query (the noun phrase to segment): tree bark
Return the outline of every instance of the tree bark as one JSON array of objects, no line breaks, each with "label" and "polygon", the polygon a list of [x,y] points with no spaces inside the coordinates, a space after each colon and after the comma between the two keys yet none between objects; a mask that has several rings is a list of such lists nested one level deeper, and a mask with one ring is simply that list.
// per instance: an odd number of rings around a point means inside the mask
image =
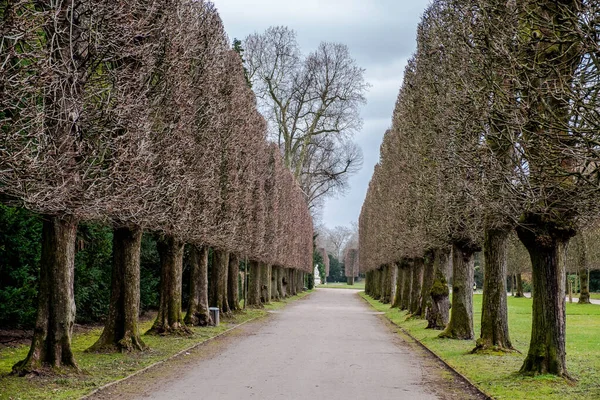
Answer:
[{"label": "tree bark", "polygon": [[248,297],[248,306],[258,307],[262,307],[261,298],[261,288],[260,269],[260,265],[258,262],[251,260],[249,263],[249,274]]},{"label": "tree bark", "polygon": [[485,267],[483,291],[483,300],[480,337],[477,341],[474,352],[488,349],[499,350],[513,350],[508,328],[507,293],[506,283],[507,267],[507,243],[509,231],[505,229],[486,229],[484,236],[484,251]]},{"label": "tree bark", "polygon": [[187,312],[184,321],[186,324],[194,326],[206,326],[214,324],[209,313],[208,290],[208,248],[205,246],[198,246],[192,245],[190,248],[190,263],[191,267],[190,282],[190,293]]},{"label": "tree bark", "polygon": [[99,339],[87,351],[141,351],[147,348],[140,336],[138,323],[140,294],[140,256],[142,235],[143,231],[140,227],[123,227],[113,230],[113,247],[111,296],[108,317],[103,331]]},{"label": "tree bark", "polygon": [[280,267],[280,276],[279,276],[281,283],[281,294],[284,299],[288,297],[289,297],[288,291],[289,283],[288,269],[284,267]]},{"label": "tree bark", "polygon": [[278,277],[278,268],[276,265],[272,265],[271,268],[271,299],[274,301],[279,301],[279,295],[277,283]]},{"label": "tree bark", "polygon": [[281,300],[285,298],[285,294],[283,286],[283,271],[282,267],[276,265],[275,269],[276,273],[275,276],[276,282],[275,280],[277,295],[277,300]]},{"label": "tree bark", "polygon": [[402,279],[403,283],[402,292],[402,296],[400,308],[402,310],[409,310],[410,304],[412,286],[412,282],[413,262],[412,260],[408,261],[403,269],[403,277]]},{"label": "tree bark", "polygon": [[161,334],[169,334],[173,333],[180,334],[188,334],[192,332],[184,324],[181,314],[182,308],[181,301],[182,279],[182,271],[184,247],[184,243],[172,236],[165,236],[158,240],[157,247],[161,264],[160,301],[157,318],[148,333]]},{"label": "tree bark", "polygon": [[585,238],[582,232],[574,237],[576,247],[577,255],[578,272],[580,284],[580,293],[578,303],[581,304],[591,304],[590,298],[589,283],[589,269],[587,263],[587,252]]},{"label": "tree bark", "polygon": [[289,285],[288,285],[290,289],[290,296],[296,296],[297,294],[297,284],[296,277],[297,271],[294,269],[289,268],[291,269],[287,270],[289,271]]},{"label": "tree bark", "polygon": [[521,274],[520,272],[516,274],[516,288],[517,288],[516,292],[515,297],[520,298],[524,297],[523,283],[522,278],[522,272]]},{"label": "tree bark", "polygon": [[435,278],[430,292],[432,301],[431,308],[426,314],[428,322],[427,329],[444,330],[449,321],[450,306],[448,282],[448,269],[447,265],[450,257],[448,250],[439,249],[435,251],[434,266],[434,272]]},{"label": "tree bark", "polygon": [[374,270],[373,271],[373,299],[378,300],[380,300],[382,296],[381,285],[381,275],[380,270],[376,269]]},{"label": "tree bark", "polygon": [[530,216],[530,225],[516,228],[519,238],[529,252],[532,264],[533,287],[535,292],[533,299],[532,316],[532,331],[528,354],[521,368],[520,372],[527,375],[550,374],[568,377],[566,365],[565,334],[566,311],[565,307],[566,247],[572,234],[571,230],[559,227],[549,222],[544,222],[538,215]]},{"label": "tree bark", "polygon": [[239,302],[239,258],[235,253],[230,253],[229,257],[228,272],[227,277],[228,281],[227,288],[227,295],[228,303],[230,311],[236,311],[240,309]]},{"label": "tree bark", "polygon": [[515,297],[516,276],[515,274],[511,274],[510,276],[511,286],[511,293],[512,297]]},{"label": "tree bark", "polygon": [[209,303],[211,307],[217,307],[222,314],[226,315],[230,313],[227,290],[228,284],[229,254],[229,252],[224,250],[214,249],[213,252],[213,266],[211,278],[213,281],[213,290],[212,303]]},{"label": "tree bark", "polygon": [[393,265],[396,270],[395,288],[395,294],[393,302],[391,308],[400,308],[402,299],[403,277],[403,262],[398,263]]},{"label": "tree bark", "polygon": [[432,300],[431,293],[435,277],[435,257],[434,252],[428,251],[425,257],[424,262],[423,277],[423,281],[421,293],[420,317],[425,318],[428,311],[432,306]]},{"label": "tree bark", "polygon": [[271,302],[271,266],[262,262],[260,265],[261,279],[261,301],[263,304],[267,304]]},{"label": "tree bark", "polygon": [[474,338],[473,323],[473,294],[474,272],[474,254],[479,248],[469,243],[453,243],[453,269],[452,302],[450,320],[445,330],[438,337],[465,340],[469,340]]},{"label": "tree bark", "polygon": [[391,265],[387,264],[382,267],[382,295],[381,302],[385,304],[389,304],[392,300],[391,294],[392,290],[391,288],[393,283],[392,279],[392,275],[390,266]]},{"label": "tree bark", "polygon": [[421,311],[420,307],[421,305],[421,297],[423,281],[424,269],[424,259],[420,257],[414,260],[413,268],[411,289],[410,308],[410,313],[414,316],[421,316]]},{"label": "tree bark", "polygon": [[71,217],[60,217],[46,216],[43,222],[37,316],[31,347],[27,357],[13,366],[13,372],[21,376],[31,373],[38,372],[47,367],[54,368],[60,368],[64,367],[78,369],[71,347],[71,340],[76,311],[74,299],[74,270],[75,244],[77,228],[77,221]]}]

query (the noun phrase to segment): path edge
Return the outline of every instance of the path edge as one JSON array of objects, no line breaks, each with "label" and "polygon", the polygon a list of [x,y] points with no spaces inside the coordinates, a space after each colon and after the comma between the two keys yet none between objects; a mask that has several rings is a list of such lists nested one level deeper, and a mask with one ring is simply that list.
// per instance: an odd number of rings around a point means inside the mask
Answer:
[{"label": "path edge", "polygon": [[[437,354],[428,347],[404,328],[385,316],[385,314],[380,315],[384,318],[390,323],[396,327],[405,335],[412,339],[412,341],[416,343],[430,354],[443,363],[448,369],[452,371],[470,385],[474,389],[479,393],[487,400],[495,400],[492,396],[485,392],[477,385],[464,375],[458,371]],[[365,291],[357,293],[357,296],[361,298],[372,309],[376,309],[371,305],[367,299],[359,294]]]},{"label": "path edge", "polygon": [[[97,393],[117,384],[121,383],[147,371],[173,359],[174,359],[211,341],[221,337],[242,326],[250,322],[269,317],[272,313],[267,311],[265,315],[257,316],[233,326],[230,328],[218,334],[203,341],[194,344],[189,347],[182,350],[177,353],[172,355],[167,358],[158,361],[128,375],[118,380],[110,382],[93,390],[93,391],[78,398],[78,400],[86,400]],[[302,300],[311,295],[311,292],[305,296],[293,301]],[[287,307],[288,303],[283,308]]]}]

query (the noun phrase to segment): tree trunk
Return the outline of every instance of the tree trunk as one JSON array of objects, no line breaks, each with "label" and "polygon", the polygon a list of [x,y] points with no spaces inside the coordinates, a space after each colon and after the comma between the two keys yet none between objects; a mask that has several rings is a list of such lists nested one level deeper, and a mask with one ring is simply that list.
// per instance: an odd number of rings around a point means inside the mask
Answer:
[{"label": "tree trunk", "polygon": [[291,269],[287,270],[289,271],[289,282],[290,296],[296,296],[297,294],[297,286],[296,277],[297,271],[294,269],[289,268]]},{"label": "tree trunk", "polygon": [[516,284],[517,290],[515,296],[515,297],[520,298],[524,297],[523,284],[522,278],[522,274],[521,273],[517,273],[516,276]]},{"label": "tree trunk", "polygon": [[280,275],[279,277],[281,281],[281,294],[284,299],[288,297],[289,297],[289,290],[288,292],[289,282],[288,269],[284,267],[281,267],[280,271]]},{"label": "tree trunk", "polygon": [[441,334],[439,337],[466,340],[474,339],[473,322],[473,294],[474,272],[474,253],[479,249],[471,244],[453,243],[453,274],[452,297],[452,304],[449,324]]},{"label": "tree trunk", "polygon": [[403,262],[393,265],[396,270],[395,288],[395,294],[393,302],[391,308],[400,308],[401,304],[403,288]]},{"label": "tree trunk", "polygon": [[381,281],[380,270],[376,269],[372,271],[373,275],[373,299],[378,300],[380,300],[382,295],[381,290]]},{"label": "tree trunk", "polygon": [[392,299],[391,294],[392,290],[391,288],[393,283],[392,279],[392,275],[390,266],[391,265],[387,264],[382,267],[382,297],[381,302],[385,304],[389,304]]},{"label": "tree trunk", "polygon": [[432,251],[428,251],[424,260],[423,281],[421,293],[420,317],[425,318],[428,311],[432,306],[432,300],[431,293],[435,277],[435,255]]},{"label": "tree trunk", "polygon": [[532,310],[532,330],[529,350],[520,372],[528,375],[551,374],[568,377],[565,354],[565,325],[566,317],[565,302],[566,250],[570,232],[543,222],[532,226],[518,227],[517,231],[519,238],[529,252],[532,264],[533,287],[535,292]]},{"label": "tree trunk", "polygon": [[77,228],[77,221],[71,217],[61,217],[46,216],[43,222],[37,314],[31,347],[27,357],[13,366],[13,372],[22,376],[34,372],[38,372],[46,367],[57,368],[65,367],[78,369],[71,347],[71,339],[75,316],[74,287],[74,270],[75,244]]},{"label": "tree trunk", "polygon": [[506,277],[507,273],[507,243],[509,231],[500,229],[487,229],[484,234],[484,253],[485,265],[481,327],[481,335],[477,341],[475,351],[490,349],[497,350],[513,350],[509,334],[508,326]]},{"label": "tree trunk", "polygon": [[157,246],[161,264],[160,301],[157,318],[152,327],[148,333],[162,334],[181,333],[192,333],[183,322],[181,314],[182,309],[181,300],[182,278],[182,271],[184,247],[184,243],[172,236],[165,236],[158,241]]},{"label": "tree trunk", "polygon": [[402,310],[409,310],[410,304],[412,285],[413,262],[414,261],[410,260],[403,269],[403,276],[402,280],[403,284],[402,291],[402,296],[400,308]]},{"label": "tree trunk", "polygon": [[585,238],[582,232],[581,234],[576,235],[574,239],[576,247],[577,255],[578,272],[580,284],[579,304],[591,304],[590,298],[589,285],[589,270],[587,264],[587,252]]},{"label": "tree trunk", "polygon": [[260,268],[260,264],[253,260],[249,262],[249,274],[248,297],[248,306],[258,307],[262,307],[261,298],[261,289]]},{"label": "tree trunk", "polygon": [[271,266],[262,262],[260,266],[261,276],[261,301],[263,304],[267,304],[271,302]]},{"label": "tree trunk", "polygon": [[194,326],[205,326],[214,324],[209,313],[208,290],[208,248],[205,246],[199,246],[192,245],[190,248],[190,263],[191,267],[190,282],[190,293],[187,312],[184,321],[186,324]]},{"label": "tree trunk", "polygon": [[108,317],[103,332],[95,344],[90,347],[87,351],[141,351],[147,348],[140,336],[138,323],[140,294],[140,257],[142,233],[142,229],[138,227],[133,228],[121,227],[113,231],[113,246],[111,296]]},{"label": "tree trunk", "polygon": [[410,313],[414,316],[421,316],[421,311],[420,307],[421,305],[421,297],[423,281],[424,269],[424,259],[420,257],[414,260],[411,289],[410,309]]},{"label": "tree trunk", "polygon": [[435,278],[430,292],[432,301],[431,309],[425,314],[428,321],[427,329],[444,330],[449,321],[450,306],[447,270],[450,256],[448,251],[440,249],[435,251],[434,266],[434,272]]},{"label": "tree trunk", "polygon": [[512,297],[515,297],[515,292],[516,280],[516,276],[515,274],[511,274],[510,276],[511,282],[511,293]]},{"label": "tree trunk", "polygon": [[273,301],[279,301],[280,297],[278,283],[279,268],[275,265],[272,265],[271,270],[271,286],[272,290],[271,293],[271,297]]},{"label": "tree trunk", "polygon": [[228,280],[227,289],[227,295],[228,303],[230,311],[236,311],[240,309],[239,302],[239,258],[235,253],[230,253],[229,258],[228,272],[227,276]]},{"label": "tree trunk", "polygon": [[283,268],[280,266],[276,266],[276,273],[275,277],[276,281],[277,300],[281,300],[285,298],[285,294],[283,284]]},{"label": "tree trunk", "polygon": [[226,315],[230,313],[227,290],[228,285],[229,251],[214,249],[213,252],[213,266],[211,279],[213,280],[213,296],[212,303],[209,303],[211,307],[217,307],[222,314]]}]

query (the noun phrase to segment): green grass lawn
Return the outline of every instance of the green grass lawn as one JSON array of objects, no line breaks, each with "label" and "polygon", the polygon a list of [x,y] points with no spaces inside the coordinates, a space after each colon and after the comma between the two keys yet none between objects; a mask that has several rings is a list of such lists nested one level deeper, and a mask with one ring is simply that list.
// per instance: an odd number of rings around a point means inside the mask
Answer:
[{"label": "green grass lawn", "polygon": [[326,284],[328,285],[320,285],[316,287],[321,288],[351,289],[364,290],[365,288],[365,282],[366,281],[362,280],[358,282],[357,283],[356,281],[354,285],[349,285],[345,282],[329,283]]},{"label": "green grass lawn", "polygon": [[[496,399],[600,399],[600,305],[589,305],[567,304],[567,367],[569,372],[577,381],[573,382],[547,375],[535,377],[525,377],[517,374],[527,352],[530,337],[532,300],[527,298],[516,298],[508,297],[509,317],[509,328],[513,346],[523,353],[493,354],[468,354],[475,346],[475,340],[463,341],[437,338],[439,331],[425,330],[426,322],[418,319],[407,319],[407,314],[371,299],[363,293],[360,294],[376,309],[385,312],[385,316],[406,330],[458,371],[467,377],[484,391]],[[480,327],[482,295],[474,295],[474,325],[476,337],[479,337]]]},{"label": "green grass lawn", "polygon": [[590,297],[593,299],[595,299],[600,300],[600,293],[590,293]]},{"label": "green grass lawn", "polygon": [[[220,326],[203,328],[193,327],[193,336],[167,336],[143,335],[144,341],[151,349],[141,353],[125,353],[103,354],[87,353],[83,351],[95,343],[102,329],[96,329],[84,334],[74,334],[72,346],[82,374],[71,374],[25,378],[10,375],[12,365],[26,357],[30,346],[22,346],[14,348],[7,348],[0,350],[0,400],[76,399],[107,383],[123,378],[147,366],[168,358],[173,355],[196,344],[201,343],[245,321],[267,315],[267,311],[281,308],[289,302],[306,296],[311,292],[304,292],[296,296],[281,302],[274,302],[261,309],[249,309],[235,313],[233,318],[222,318]],[[151,326],[154,321],[148,321],[141,324],[140,330],[145,333]]]}]

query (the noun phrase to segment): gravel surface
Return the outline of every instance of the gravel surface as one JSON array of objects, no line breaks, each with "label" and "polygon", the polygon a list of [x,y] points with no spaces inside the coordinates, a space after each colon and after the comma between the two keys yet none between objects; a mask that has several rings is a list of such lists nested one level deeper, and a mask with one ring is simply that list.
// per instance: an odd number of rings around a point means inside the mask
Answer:
[{"label": "gravel surface", "polygon": [[210,346],[201,347],[182,360],[168,363],[99,394],[93,398],[146,399],[174,400],[181,399],[259,399],[263,400],[280,399],[412,399],[476,399],[481,398],[470,386],[409,339],[397,334],[395,327],[388,323],[352,290],[318,289],[308,297],[288,305],[285,309],[272,314],[269,319],[250,324],[232,336]]}]

